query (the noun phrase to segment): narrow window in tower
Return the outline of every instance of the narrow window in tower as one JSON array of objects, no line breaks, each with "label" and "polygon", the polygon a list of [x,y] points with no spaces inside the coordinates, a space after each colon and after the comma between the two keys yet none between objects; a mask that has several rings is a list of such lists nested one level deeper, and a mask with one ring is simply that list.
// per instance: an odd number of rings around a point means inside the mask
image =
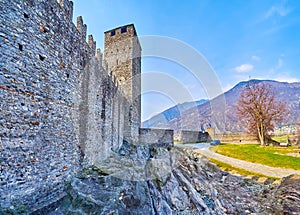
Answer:
[{"label": "narrow window in tower", "polygon": [[23,45],[19,43],[18,42],[18,47],[20,51],[23,51]]},{"label": "narrow window in tower", "polygon": [[114,36],[116,33],[114,29],[112,32],[111,30],[111,36]]},{"label": "narrow window in tower", "polygon": [[[105,103],[105,98],[102,98],[102,105],[101,116],[100,114],[101,119],[104,119],[105,117],[105,108],[106,110]],[[105,96],[105,95],[104,94],[104,96]]]},{"label": "narrow window in tower", "polygon": [[44,61],[45,57],[39,54],[39,59],[42,61]]},{"label": "narrow window in tower", "polygon": [[29,15],[27,13],[22,14],[25,16],[23,17],[28,19],[29,17]]},{"label": "narrow window in tower", "polygon": [[127,32],[127,28],[126,27],[122,27],[121,29],[121,33],[126,33]]}]

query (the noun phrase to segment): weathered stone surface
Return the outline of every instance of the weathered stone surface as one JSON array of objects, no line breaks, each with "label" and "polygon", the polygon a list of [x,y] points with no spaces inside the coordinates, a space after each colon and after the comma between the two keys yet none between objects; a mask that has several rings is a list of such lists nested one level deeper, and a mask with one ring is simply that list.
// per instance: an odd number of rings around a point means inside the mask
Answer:
[{"label": "weathered stone surface", "polygon": [[129,114],[125,118],[130,126],[124,129],[124,137],[125,141],[129,142],[138,143],[138,135],[139,129],[141,122],[141,48],[137,34],[133,23],[125,26],[119,27],[105,32],[105,36],[104,43],[105,46],[104,51],[105,60],[107,63],[108,71],[110,71],[114,77],[115,82],[123,89],[124,94],[125,98],[129,101],[126,114]]},{"label": "weathered stone surface", "polygon": [[172,146],[174,145],[173,140],[173,130],[161,129],[154,129],[144,128],[140,128],[139,131],[139,145],[153,146],[156,147],[167,147]]},{"label": "weathered stone surface", "polygon": [[205,142],[209,142],[213,139],[209,136],[211,135],[207,132],[196,131],[182,130],[178,136],[177,137],[179,142],[186,143],[194,143]]},{"label": "weathered stone surface", "polygon": [[266,212],[274,214],[280,214],[278,213],[287,214],[299,214],[300,210],[300,175],[292,175],[282,179],[282,181],[280,185],[274,189],[268,192],[266,190],[265,194],[265,198]]},{"label": "weathered stone surface", "polygon": [[154,178],[145,180],[141,177],[140,180],[125,180],[106,173],[101,168],[95,167],[89,167],[78,173],[71,181],[66,190],[67,196],[55,205],[43,209],[43,214],[68,214],[76,211],[82,214],[191,214],[280,214],[284,212],[290,214],[296,214],[299,209],[299,176],[292,176],[287,178],[278,186],[260,184],[256,182],[229,174],[220,170],[204,158],[197,160],[193,154],[189,154],[173,148],[168,154],[172,164],[176,164],[168,174],[162,175],[158,175]]},{"label": "weathered stone surface", "polygon": [[51,214],[71,214],[73,213],[90,214],[153,214],[151,199],[149,195],[149,189],[146,181],[137,182],[124,180],[106,174],[95,167],[91,167],[85,169],[73,178],[66,191],[68,195],[53,207],[51,206],[36,212],[36,213]]},{"label": "weathered stone surface", "polygon": [[[299,184],[300,180],[299,176],[291,176],[284,179],[281,184],[277,185],[270,184],[266,185],[247,179],[231,175],[220,170],[204,158],[200,159],[191,154],[172,148],[168,153],[171,167],[170,171],[164,174],[153,174],[152,178],[148,178],[144,168],[146,163],[134,163],[135,167],[130,169],[133,165],[129,161],[127,164],[123,162],[124,156],[116,154],[114,158],[97,165],[99,167],[88,167],[79,172],[64,185],[65,196],[60,200],[37,211],[33,214],[72,214],[76,213],[85,214],[252,214],[279,214],[283,213],[292,214],[296,214],[299,210]],[[114,174],[120,169],[131,178],[125,179],[123,175]],[[26,208],[19,207],[8,210],[13,211],[27,210]],[[127,158],[128,160],[137,161],[135,157]],[[154,154],[154,159],[159,157],[160,153]],[[114,171],[108,172],[107,167]],[[141,177],[141,172],[146,174]],[[121,160],[117,162],[112,159]],[[108,165],[109,161],[112,165]]]},{"label": "weathered stone surface", "polygon": [[[172,132],[159,132],[147,137],[147,132],[143,134],[142,143],[138,145],[140,120],[140,53],[141,49],[133,25],[124,26],[115,30],[117,35],[106,35],[105,52],[114,54],[103,59],[100,50],[95,51],[96,44],[91,35],[86,43],[87,26],[83,22],[82,18],[78,18],[76,28],[72,21],[73,2],[66,0],[15,0],[13,1],[0,1],[0,44],[0,195],[0,214],[138,214],[244,214],[297,213],[299,209],[299,176],[287,177],[280,186],[264,185],[223,172],[205,160],[198,159],[192,154],[187,154],[172,147]],[[128,83],[129,89],[123,86],[124,81]],[[120,47],[120,53],[118,62],[117,52]]]},{"label": "weathered stone surface", "polygon": [[[0,207],[9,207],[16,204],[35,210],[59,199],[66,194],[63,189],[63,183],[85,164],[93,164],[100,160],[108,158],[111,152],[119,150],[123,143],[125,136],[129,143],[138,140],[138,128],[140,124],[140,107],[135,106],[140,102],[139,97],[135,97],[135,105],[133,100],[128,101],[122,88],[117,83],[115,78],[102,58],[100,50],[96,50],[96,43],[91,34],[86,42],[87,27],[83,22],[82,17],[77,18],[77,27],[72,23],[73,9],[73,3],[67,0],[17,0],[15,1],[0,1],[1,14],[0,39],[0,133]],[[140,72],[140,64],[135,64],[133,68],[129,76]],[[133,95],[140,95],[140,84],[134,88]],[[134,43],[130,43],[130,47],[135,49]],[[138,40],[135,35],[131,42]],[[129,131],[129,135],[124,131]],[[141,149],[140,156],[143,154]]]}]

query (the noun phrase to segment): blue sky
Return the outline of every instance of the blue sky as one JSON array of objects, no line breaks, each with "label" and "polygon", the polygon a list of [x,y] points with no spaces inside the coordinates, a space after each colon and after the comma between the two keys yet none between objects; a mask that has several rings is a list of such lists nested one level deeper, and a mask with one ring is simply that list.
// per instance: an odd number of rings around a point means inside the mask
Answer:
[{"label": "blue sky", "polygon": [[[84,21],[88,26],[88,34],[92,34],[97,42],[97,46],[103,50],[103,32],[125,24],[134,23],[139,36],[154,35],[165,36],[177,39],[197,50],[207,61],[210,65],[224,91],[229,89],[239,82],[250,78],[271,79],[281,81],[296,82],[300,81],[300,1],[296,0],[290,1],[284,1],[232,0],[228,1],[220,0],[193,0],[187,1],[167,0],[74,0],[74,21],[77,16],[82,15]],[[142,73],[157,72],[166,74],[180,82],[183,87],[187,88],[190,94],[189,98],[183,97],[179,100],[174,101],[171,96],[156,92],[150,92],[142,94],[142,116],[143,120],[177,103],[195,99],[208,98],[206,87],[207,83],[200,83],[184,66],[163,59],[147,57],[142,60]],[[165,83],[164,88],[172,88],[171,84]]]}]

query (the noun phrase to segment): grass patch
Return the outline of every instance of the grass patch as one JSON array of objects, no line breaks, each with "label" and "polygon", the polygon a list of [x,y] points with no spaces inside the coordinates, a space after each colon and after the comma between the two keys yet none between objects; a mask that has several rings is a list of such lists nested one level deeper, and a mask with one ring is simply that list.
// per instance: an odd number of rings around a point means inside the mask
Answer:
[{"label": "grass patch", "polygon": [[276,141],[280,143],[281,142],[285,142],[285,144],[288,140],[287,135],[282,135],[280,136],[274,136],[273,135],[272,140]]},{"label": "grass patch", "polygon": [[248,145],[244,144],[222,144],[220,145],[211,147],[212,150],[220,154],[238,159],[261,164],[274,167],[287,168],[291,169],[300,170],[300,158],[289,156],[285,154],[292,153],[299,153],[299,148],[295,146],[291,147],[283,147],[263,146],[251,144]]},{"label": "grass patch", "polygon": [[177,140],[172,141],[175,143],[173,144],[181,144],[183,143]]},{"label": "grass patch", "polygon": [[278,142],[283,142],[287,143],[288,142],[288,138],[294,138],[297,136],[293,135],[281,135],[279,136],[274,136],[273,135],[272,140],[274,140]]},{"label": "grass patch", "polygon": [[226,171],[232,173],[236,173],[240,175],[247,176],[252,176],[263,177],[276,180],[281,178],[278,178],[264,175],[262,174],[249,171],[246,170],[241,168],[235,167],[231,165],[217,160],[212,158],[206,158],[215,164],[221,169],[224,171]]}]

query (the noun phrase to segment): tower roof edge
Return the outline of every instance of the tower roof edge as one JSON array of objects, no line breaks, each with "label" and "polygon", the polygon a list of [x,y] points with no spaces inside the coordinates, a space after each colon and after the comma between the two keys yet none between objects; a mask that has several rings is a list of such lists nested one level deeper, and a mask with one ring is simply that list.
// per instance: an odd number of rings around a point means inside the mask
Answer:
[{"label": "tower roof edge", "polygon": [[136,31],[135,27],[133,23],[129,23],[131,24],[122,25],[124,26],[119,26],[115,28],[105,31],[104,33],[111,32],[111,31],[126,27],[132,26],[135,31],[136,33]]}]

